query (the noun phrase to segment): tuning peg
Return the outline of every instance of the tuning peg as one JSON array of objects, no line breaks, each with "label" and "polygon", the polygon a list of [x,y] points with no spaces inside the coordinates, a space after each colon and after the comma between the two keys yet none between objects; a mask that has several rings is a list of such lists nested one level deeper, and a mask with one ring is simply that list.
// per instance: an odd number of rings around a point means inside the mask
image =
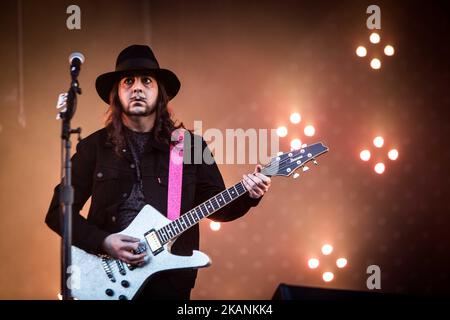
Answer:
[{"label": "tuning peg", "polygon": [[310,168],[308,166],[304,166],[302,170],[304,171],[302,172],[305,172],[309,170]]},{"label": "tuning peg", "polygon": [[300,175],[301,174],[295,173],[294,172],[293,179],[297,179]]},{"label": "tuning peg", "polygon": [[318,165],[318,162],[314,159],[313,161],[314,165]]},{"label": "tuning peg", "polygon": [[301,148],[306,148],[307,146],[307,144],[302,144]]},{"label": "tuning peg", "polygon": [[283,154],[283,152],[281,151],[279,152],[277,152],[277,156],[279,156]]}]

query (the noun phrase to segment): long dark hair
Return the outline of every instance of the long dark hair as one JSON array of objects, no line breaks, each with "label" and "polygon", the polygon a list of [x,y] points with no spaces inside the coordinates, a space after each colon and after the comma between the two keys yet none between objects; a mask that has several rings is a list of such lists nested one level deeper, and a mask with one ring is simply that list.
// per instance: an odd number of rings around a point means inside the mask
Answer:
[{"label": "long dark hair", "polygon": [[[156,105],[154,127],[152,131],[155,140],[170,145],[168,144],[175,143],[171,141],[171,134],[173,130],[184,127],[182,122],[177,125],[168,109],[169,98],[163,84],[157,81],[158,87],[158,95]],[[107,111],[106,115],[105,126],[107,130],[109,140],[114,146],[114,150],[117,155],[121,156],[120,150],[122,150],[126,145],[124,126],[122,119],[123,109],[119,98],[118,89],[118,81],[113,87],[110,94],[110,106]]]}]

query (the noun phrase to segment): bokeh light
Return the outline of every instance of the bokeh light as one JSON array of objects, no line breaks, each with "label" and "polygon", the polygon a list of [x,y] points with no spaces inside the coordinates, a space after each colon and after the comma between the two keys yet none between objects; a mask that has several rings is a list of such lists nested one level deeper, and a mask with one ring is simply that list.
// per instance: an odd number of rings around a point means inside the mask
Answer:
[{"label": "bokeh light", "polygon": [[322,276],[323,280],[326,282],[331,282],[334,278],[334,274],[331,272],[324,272]]},{"label": "bokeh light", "polygon": [[390,45],[386,45],[384,49],[384,51],[385,55],[389,56],[393,56],[395,52],[394,47]]},{"label": "bokeh light", "polygon": [[312,258],[308,260],[308,264],[309,268],[314,269],[316,269],[319,265],[319,260],[315,258]]},{"label": "bokeh light", "polygon": [[211,220],[210,225],[211,230],[215,231],[219,231],[221,227],[221,223],[220,222],[212,221]]},{"label": "bokeh light", "polygon": [[278,136],[281,137],[285,137],[288,133],[288,129],[284,126],[279,126],[276,131]]},{"label": "bokeh light", "polygon": [[399,155],[398,150],[396,149],[392,149],[388,152],[388,156],[390,160],[397,160]]},{"label": "bokeh light", "polygon": [[371,154],[369,150],[364,150],[360,152],[360,156],[361,160],[366,161],[367,161],[371,158]]},{"label": "bokeh light", "polygon": [[369,38],[371,43],[376,44],[380,42],[380,38],[381,39],[379,34],[375,32],[371,33],[371,34]]},{"label": "bokeh light", "polygon": [[367,49],[363,46],[358,46],[356,50],[356,54],[360,57],[365,57],[367,54]]},{"label": "bokeh light", "polygon": [[336,260],[336,264],[338,268],[344,268],[347,264],[347,259],[345,258],[340,258]]},{"label": "bokeh light", "polygon": [[297,150],[301,148],[302,146],[301,140],[297,138],[291,140],[290,145],[292,149]]},{"label": "bokeh light", "polygon": [[380,69],[381,67],[381,61],[377,58],[373,58],[370,63],[370,65],[372,68],[373,69]]},{"label": "bokeh light", "polygon": [[304,133],[305,135],[310,137],[314,136],[315,132],[315,130],[314,126],[310,125],[307,125],[304,129]]},{"label": "bokeh light", "polygon": [[321,250],[324,255],[328,255],[332,253],[333,249],[333,248],[330,244],[326,244],[324,245],[323,245]]},{"label": "bokeh light", "polygon": [[380,162],[375,165],[374,169],[377,174],[383,174],[385,170],[385,165],[382,163]]},{"label": "bokeh light", "polygon": [[375,147],[379,148],[383,147],[384,143],[384,138],[380,136],[378,136],[374,138],[373,143]]},{"label": "bokeh light", "polygon": [[296,124],[300,123],[301,119],[301,115],[299,113],[295,112],[290,115],[290,119],[291,123]]}]

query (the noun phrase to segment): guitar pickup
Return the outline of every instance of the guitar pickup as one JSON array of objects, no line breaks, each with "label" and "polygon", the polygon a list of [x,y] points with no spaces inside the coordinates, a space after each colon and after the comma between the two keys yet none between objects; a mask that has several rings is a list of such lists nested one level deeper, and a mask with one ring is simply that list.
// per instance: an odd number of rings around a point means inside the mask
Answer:
[{"label": "guitar pickup", "polygon": [[157,255],[159,253],[164,250],[163,246],[158,236],[157,232],[153,229],[152,229],[144,235],[145,238],[149,247],[153,254],[153,255]]}]

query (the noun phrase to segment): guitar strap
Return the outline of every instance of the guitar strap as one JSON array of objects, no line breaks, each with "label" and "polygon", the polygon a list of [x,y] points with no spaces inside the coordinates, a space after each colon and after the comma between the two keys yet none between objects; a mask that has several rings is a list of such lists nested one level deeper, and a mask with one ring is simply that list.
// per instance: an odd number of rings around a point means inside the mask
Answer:
[{"label": "guitar strap", "polygon": [[167,213],[167,217],[171,220],[175,220],[180,216],[181,198],[182,187],[183,165],[184,129],[177,129],[172,134],[172,139],[178,142],[174,145],[171,144],[170,149],[169,177],[168,182],[168,194]]}]

